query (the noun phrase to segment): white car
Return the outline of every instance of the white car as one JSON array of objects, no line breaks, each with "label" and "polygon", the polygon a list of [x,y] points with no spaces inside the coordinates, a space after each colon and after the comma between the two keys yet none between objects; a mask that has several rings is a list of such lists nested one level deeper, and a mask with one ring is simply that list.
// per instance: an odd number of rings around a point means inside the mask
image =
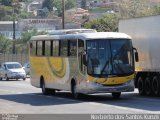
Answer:
[{"label": "white car", "polygon": [[25,65],[24,63],[23,69],[25,70],[26,74],[26,75],[30,75],[30,65],[31,64],[27,63]]},{"label": "white car", "polygon": [[12,79],[17,79],[15,80],[21,79],[26,80],[26,73],[22,67],[20,63],[16,62],[6,62],[1,64],[0,73],[0,79],[2,80],[3,79],[7,80]]}]

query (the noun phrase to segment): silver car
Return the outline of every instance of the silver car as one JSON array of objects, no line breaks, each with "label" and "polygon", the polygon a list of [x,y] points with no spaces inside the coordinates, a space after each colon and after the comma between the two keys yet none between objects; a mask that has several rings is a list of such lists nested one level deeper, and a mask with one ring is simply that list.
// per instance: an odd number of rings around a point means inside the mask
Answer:
[{"label": "silver car", "polygon": [[26,75],[30,75],[30,65],[31,64],[27,63],[25,65],[24,63],[23,69],[25,70],[26,74]]},{"label": "silver car", "polygon": [[21,79],[26,80],[26,73],[22,67],[20,63],[16,62],[6,62],[1,64],[0,73],[0,79],[2,80],[3,79],[7,80],[12,79],[18,79],[16,80]]}]

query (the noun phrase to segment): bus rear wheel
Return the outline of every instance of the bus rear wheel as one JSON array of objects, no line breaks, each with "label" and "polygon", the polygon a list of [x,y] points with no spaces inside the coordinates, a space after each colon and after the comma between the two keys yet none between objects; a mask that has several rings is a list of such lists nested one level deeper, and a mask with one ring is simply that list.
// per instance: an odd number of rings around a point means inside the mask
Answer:
[{"label": "bus rear wheel", "polygon": [[138,78],[138,89],[139,93],[141,96],[145,95],[144,85],[144,81],[141,76]]},{"label": "bus rear wheel", "polygon": [[114,92],[113,91],[112,96],[114,99],[119,99],[121,95],[121,92]]},{"label": "bus rear wheel", "polygon": [[71,91],[73,98],[78,99],[79,95],[78,91],[77,90],[77,86],[75,81],[72,81],[71,84]]},{"label": "bus rear wheel", "polygon": [[153,77],[152,84],[152,90],[154,95],[159,96],[160,94],[160,86],[159,77],[157,75]]},{"label": "bus rear wheel", "polygon": [[46,88],[44,80],[41,80],[41,87],[43,95],[49,95],[53,94],[54,95],[55,94],[55,90],[53,89]]}]

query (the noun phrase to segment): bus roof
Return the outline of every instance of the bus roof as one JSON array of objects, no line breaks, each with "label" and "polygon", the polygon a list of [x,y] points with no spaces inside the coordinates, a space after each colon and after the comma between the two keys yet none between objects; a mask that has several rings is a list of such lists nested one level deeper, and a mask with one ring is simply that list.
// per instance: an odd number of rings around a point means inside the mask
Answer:
[{"label": "bus roof", "polygon": [[48,33],[50,35],[60,35],[69,34],[82,33],[93,33],[98,32],[96,30],[92,29],[64,29],[62,30],[53,30]]},{"label": "bus roof", "polygon": [[77,39],[85,40],[94,39],[106,39],[104,38],[109,39],[117,39],[115,38],[119,39],[123,38],[121,39],[130,39],[132,38],[128,35],[124,33],[114,32],[96,32],[94,33],[81,33],[73,34],[57,35],[42,35],[34,36],[30,39],[33,40],[48,40],[57,39],[55,40],[67,39],[71,40],[74,39],[72,40]]}]

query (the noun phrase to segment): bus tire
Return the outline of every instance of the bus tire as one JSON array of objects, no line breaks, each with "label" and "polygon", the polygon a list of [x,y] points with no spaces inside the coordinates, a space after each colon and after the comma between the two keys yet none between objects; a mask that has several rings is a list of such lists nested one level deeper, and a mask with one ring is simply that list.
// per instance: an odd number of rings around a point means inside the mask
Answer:
[{"label": "bus tire", "polygon": [[46,88],[45,83],[43,78],[41,81],[41,87],[43,95],[49,95],[51,93],[50,89]]},{"label": "bus tire", "polygon": [[152,90],[154,95],[159,96],[160,94],[160,85],[159,76],[155,75],[153,78],[152,83]]},{"label": "bus tire", "polygon": [[75,80],[72,80],[71,83],[71,91],[73,98],[78,99],[79,95],[79,93],[77,91],[77,86]]},{"label": "bus tire", "polygon": [[149,77],[146,77],[145,80],[145,91],[146,95],[149,95],[147,96],[151,95],[152,91],[151,86],[151,82]]},{"label": "bus tire", "polygon": [[114,99],[119,99],[121,95],[121,92],[114,92],[113,91],[112,96]]},{"label": "bus tire", "polygon": [[0,79],[1,80],[2,80],[1,76]]},{"label": "bus tire", "polygon": [[144,81],[140,75],[138,78],[138,84],[137,88],[138,86],[139,95],[143,96],[144,94],[145,96],[145,89],[144,91],[145,84],[144,86]]}]

